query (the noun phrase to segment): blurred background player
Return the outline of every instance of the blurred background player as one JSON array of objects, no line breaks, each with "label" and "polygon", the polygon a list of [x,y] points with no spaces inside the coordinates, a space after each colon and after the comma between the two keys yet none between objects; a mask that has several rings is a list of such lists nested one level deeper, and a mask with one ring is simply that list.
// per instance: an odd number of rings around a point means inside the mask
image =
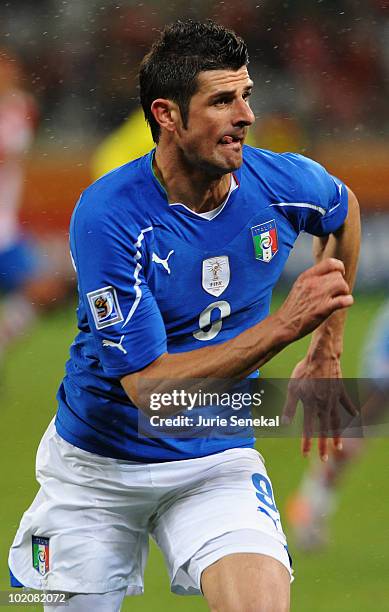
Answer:
[{"label": "blurred background player", "polygon": [[19,211],[23,193],[24,173],[24,158],[33,140],[37,117],[37,109],[33,97],[21,88],[22,72],[18,59],[3,48],[0,52],[0,360],[9,345],[25,331],[34,320],[39,307],[46,305],[63,294],[62,283],[54,278],[43,266],[43,260],[38,248],[30,237],[23,232],[19,220]]},{"label": "blurred background player", "polygon": [[362,408],[362,420],[366,428],[359,438],[344,437],[342,450],[333,449],[327,463],[320,463],[314,460],[307,469],[296,492],[287,501],[286,516],[293,533],[295,545],[303,550],[310,551],[318,550],[328,545],[330,521],[337,508],[343,482],[344,473],[352,467],[362,452],[366,450],[368,443],[362,435],[369,435],[369,426],[378,423],[388,423],[389,359],[389,299],[380,309],[371,327],[367,343],[362,352],[361,374],[363,378],[366,401]]}]

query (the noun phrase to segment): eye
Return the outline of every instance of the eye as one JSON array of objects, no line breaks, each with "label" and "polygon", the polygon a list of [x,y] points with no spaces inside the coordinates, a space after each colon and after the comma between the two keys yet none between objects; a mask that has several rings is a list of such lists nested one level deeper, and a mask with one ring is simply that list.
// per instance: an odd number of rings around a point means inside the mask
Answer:
[{"label": "eye", "polygon": [[250,91],[248,91],[244,93],[242,97],[243,97],[244,100],[248,100],[250,97],[252,92]]},{"label": "eye", "polygon": [[225,97],[218,98],[214,103],[215,106],[222,106],[227,104],[231,101],[230,100],[229,98],[225,96]]}]

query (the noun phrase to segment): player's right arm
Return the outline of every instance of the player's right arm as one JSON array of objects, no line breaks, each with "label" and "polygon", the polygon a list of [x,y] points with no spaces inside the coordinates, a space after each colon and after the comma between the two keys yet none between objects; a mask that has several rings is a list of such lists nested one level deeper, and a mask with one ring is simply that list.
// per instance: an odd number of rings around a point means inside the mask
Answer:
[{"label": "player's right arm", "polygon": [[[349,307],[354,302],[344,277],[344,264],[337,259],[327,259],[307,270],[299,276],[281,307],[272,315],[232,339],[220,344],[182,353],[165,353],[141,370],[121,378],[121,384],[132,401],[145,412],[149,411],[148,401],[149,393],[168,391],[164,387],[165,379],[193,379],[246,377],[269,360],[286,346],[316,329],[327,317],[337,310]],[[142,396],[140,389],[145,388],[140,382],[147,379],[147,395]],[[164,407],[164,416],[173,413],[178,408]],[[150,382],[155,379],[155,388]]]}]

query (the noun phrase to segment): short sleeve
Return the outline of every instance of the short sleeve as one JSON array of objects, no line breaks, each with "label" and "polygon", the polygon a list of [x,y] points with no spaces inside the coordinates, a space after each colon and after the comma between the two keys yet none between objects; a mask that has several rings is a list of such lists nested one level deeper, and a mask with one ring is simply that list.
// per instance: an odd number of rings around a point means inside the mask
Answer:
[{"label": "short sleeve", "polygon": [[286,165],[285,169],[289,177],[288,183],[289,189],[273,205],[281,208],[299,232],[303,231],[318,236],[323,236],[334,232],[341,227],[347,217],[348,203],[348,196],[347,189],[344,183],[330,174],[317,162],[298,154],[287,153],[282,156]]},{"label": "short sleeve", "polygon": [[148,226],[143,227],[133,224],[128,214],[124,218],[117,217],[117,210],[106,212],[101,204],[94,211],[92,202],[83,203],[83,195],[73,214],[70,230],[70,240],[71,252],[77,274],[80,299],[80,310],[84,311],[87,319],[87,325],[94,337],[97,356],[106,374],[113,377],[120,377],[144,368],[166,351],[166,333],[164,323],[156,301],[145,279],[145,244],[148,233],[152,231],[152,227]]}]

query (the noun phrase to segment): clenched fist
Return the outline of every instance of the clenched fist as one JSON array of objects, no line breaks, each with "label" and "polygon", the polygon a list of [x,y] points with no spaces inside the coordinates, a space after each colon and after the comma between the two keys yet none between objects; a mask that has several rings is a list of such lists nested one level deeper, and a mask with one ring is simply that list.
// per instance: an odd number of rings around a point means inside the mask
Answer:
[{"label": "clenched fist", "polygon": [[291,341],[301,338],[315,329],[336,310],[347,308],[353,304],[353,299],[348,285],[344,278],[344,264],[339,260],[332,258],[328,258],[307,270],[298,277],[285,301],[276,313]]}]

